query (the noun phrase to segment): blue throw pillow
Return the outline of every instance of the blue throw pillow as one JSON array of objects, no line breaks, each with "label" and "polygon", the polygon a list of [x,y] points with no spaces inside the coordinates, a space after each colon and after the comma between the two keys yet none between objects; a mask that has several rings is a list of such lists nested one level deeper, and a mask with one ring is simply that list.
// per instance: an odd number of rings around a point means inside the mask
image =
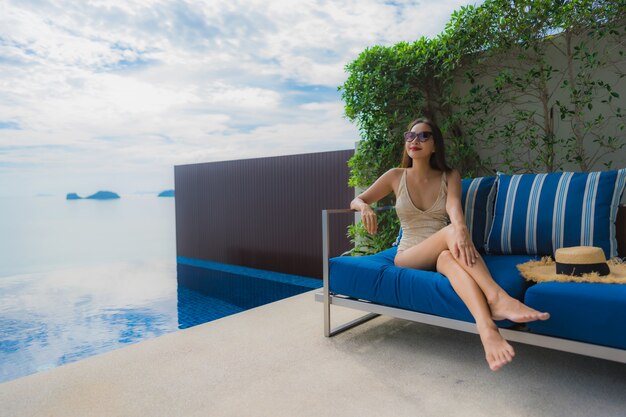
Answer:
[{"label": "blue throw pillow", "polygon": [[493,223],[487,242],[487,254],[522,254],[546,256],[552,256],[558,248],[576,246],[597,246],[603,249],[607,258],[617,257],[617,248],[615,224],[619,203],[626,183],[626,168],[614,171],[584,173],[564,172],[545,174],[506,175],[498,172],[496,202]]},{"label": "blue throw pillow", "polygon": [[[484,253],[486,239],[491,226],[491,220],[493,216],[493,206],[495,198],[495,188],[494,186],[496,177],[483,177],[471,179],[462,179],[462,207],[469,233],[475,246],[479,252]],[[392,246],[398,246],[402,236],[402,227],[399,234]]]},{"label": "blue throw pillow", "polygon": [[493,176],[489,177],[482,177],[471,179],[462,179],[462,206],[469,233],[475,246],[479,252],[484,253],[486,240],[490,229],[493,216],[493,209],[496,192],[495,182],[496,177]]}]

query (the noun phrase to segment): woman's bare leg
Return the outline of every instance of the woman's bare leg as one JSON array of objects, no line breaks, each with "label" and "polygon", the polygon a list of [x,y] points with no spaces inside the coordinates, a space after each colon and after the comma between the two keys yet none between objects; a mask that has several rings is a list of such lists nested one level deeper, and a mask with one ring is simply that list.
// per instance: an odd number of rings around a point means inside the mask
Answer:
[{"label": "woman's bare leg", "polygon": [[[545,320],[549,318],[549,313],[545,313],[534,310],[508,295],[493,279],[482,257],[479,254],[475,264],[469,266],[460,260],[456,263],[476,282],[485,296],[493,318],[495,320],[507,319],[519,323],[540,320]],[[454,242],[453,227],[448,225],[417,245],[399,253],[394,260],[397,266],[419,269],[434,269],[439,254],[453,247]]]},{"label": "woman's bare leg", "polygon": [[485,352],[485,356],[491,370],[495,371],[512,361],[515,354],[513,348],[500,334],[496,326],[491,317],[491,312],[481,289],[468,273],[461,268],[449,250],[444,250],[439,256],[437,260],[436,267],[437,271],[447,276],[453,288],[463,301],[470,311],[476,322],[477,329],[481,339]]}]

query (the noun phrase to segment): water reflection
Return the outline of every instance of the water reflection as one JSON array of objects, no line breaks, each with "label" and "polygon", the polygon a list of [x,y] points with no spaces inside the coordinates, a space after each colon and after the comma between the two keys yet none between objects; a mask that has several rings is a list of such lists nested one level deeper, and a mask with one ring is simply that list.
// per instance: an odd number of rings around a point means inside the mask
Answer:
[{"label": "water reflection", "polygon": [[238,267],[221,265],[229,272],[178,264],[178,271],[175,262],[155,261],[125,262],[50,272],[6,277],[0,277],[0,383],[47,369],[52,368],[180,329],[184,329],[319,287],[319,280],[255,271],[275,279],[257,279],[249,274],[237,274]]},{"label": "water reflection", "polygon": [[176,330],[178,326],[176,270],[174,262],[154,261],[109,264],[100,266],[0,278],[0,382],[5,381],[57,366]]}]

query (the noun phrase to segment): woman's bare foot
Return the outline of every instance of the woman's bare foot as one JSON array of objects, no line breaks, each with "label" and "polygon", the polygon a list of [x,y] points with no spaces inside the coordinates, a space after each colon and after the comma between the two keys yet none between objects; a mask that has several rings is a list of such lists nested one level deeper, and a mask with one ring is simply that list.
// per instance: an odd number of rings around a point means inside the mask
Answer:
[{"label": "woman's bare foot", "polygon": [[506,364],[510,363],[515,355],[514,349],[500,334],[497,328],[486,326],[478,329],[479,333],[485,352],[485,356],[491,370],[496,371]]},{"label": "woman's bare foot", "polygon": [[502,320],[506,319],[518,323],[524,323],[539,320],[549,320],[550,314],[546,312],[540,312],[529,307],[502,291],[492,300],[488,303],[491,311],[493,320]]}]

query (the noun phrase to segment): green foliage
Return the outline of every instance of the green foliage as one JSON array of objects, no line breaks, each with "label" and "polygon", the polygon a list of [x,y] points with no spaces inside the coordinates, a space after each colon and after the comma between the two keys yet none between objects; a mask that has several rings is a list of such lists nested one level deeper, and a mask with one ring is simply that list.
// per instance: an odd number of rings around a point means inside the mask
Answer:
[{"label": "green foliage", "polygon": [[383,250],[388,249],[398,236],[400,224],[396,214],[394,210],[387,210],[378,213],[377,217],[379,222],[378,233],[375,235],[370,235],[366,230],[361,222],[348,226],[348,232],[353,248],[349,253],[353,256],[357,256],[366,255],[379,252]]},{"label": "green foliage", "polygon": [[[496,159],[484,161],[489,165],[497,165],[499,169],[517,172],[557,171],[574,164],[582,171],[588,171],[598,166],[602,159],[625,146],[606,128],[624,125],[624,117],[608,82],[599,78],[599,71],[614,70],[619,77],[623,76],[619,69],[625,63],[623,55],[614,52],[624,49],[623,26],[626,10],[624,1],[534,1],[528,0],[514,1],[492,0],[480,7],[486,12],[482,18],[475,18],[481,33],[469,32],[469,36],[484,36],[485,28],[489,28],[489,45],[478,59],[467,62],[464,66],[466,83],[470,86],[469,93],[452,99],[464,125],[475,127],[467,132],[482,149],[492,149]],[[596,111],[594,104],[607,103],[600,112]],[[603,167],[611,167],[610,159]]]},{"label": "green foliage", "polygon": [[[367,139],[361,142],[355,155],[349,163],[352,170],[350,185],[357,187],[366,187],[391,167],[397,165],[402,149],[401,135],[406,125],[417,114],[421,112],[426,100],[417,68],[413,64],[412,56],[419,56],[426,50],[427,40],[423,39],[412,45],[401,43],[389,48],[378,46],[366,49],[357,59],[346,67],[350,75],[341,89],[345,107],[345,115],[358,126],[362,136]],[[415,81],[407,84],[408,79]]]},{"label": "green foliage", "polygon": [[[340,88],[345,105],[345,116],[358,126],[362,138],[349,165],[351,169],[350,186],[365,188],[386,171],[399,165],[403,145],[402,134],[409,122],[419,116],[429,117],[441,127],[444,137],[448,162],[466,177],[493,173],[496,169],[514,172],[552,172],[574,163],[583,171],[588,171],[602,163],[609,169],[611,162],[605,157],[626,146],[616,133],[624,131],[623,99],[616,90],[615,81],[599,78],[599,71],[612,71],[619,81],[624,77],[624,23],[626,19],[626,0],[486,0],[481,6],[464,6],[453,13],[443,32],[432,39],[423,37],[412,43],[403,42],[392,46],[373,46],[362,52],[357,59],[346,66],[348,78]],[[350,235],[357,245],[353,253],[366,253],[388,247],[395,238],[397,219],[384,217],[392,231],[369,237],[360,225],[350,228]],[[487,157],[482,160],[476,150],[481,149]]]}]

